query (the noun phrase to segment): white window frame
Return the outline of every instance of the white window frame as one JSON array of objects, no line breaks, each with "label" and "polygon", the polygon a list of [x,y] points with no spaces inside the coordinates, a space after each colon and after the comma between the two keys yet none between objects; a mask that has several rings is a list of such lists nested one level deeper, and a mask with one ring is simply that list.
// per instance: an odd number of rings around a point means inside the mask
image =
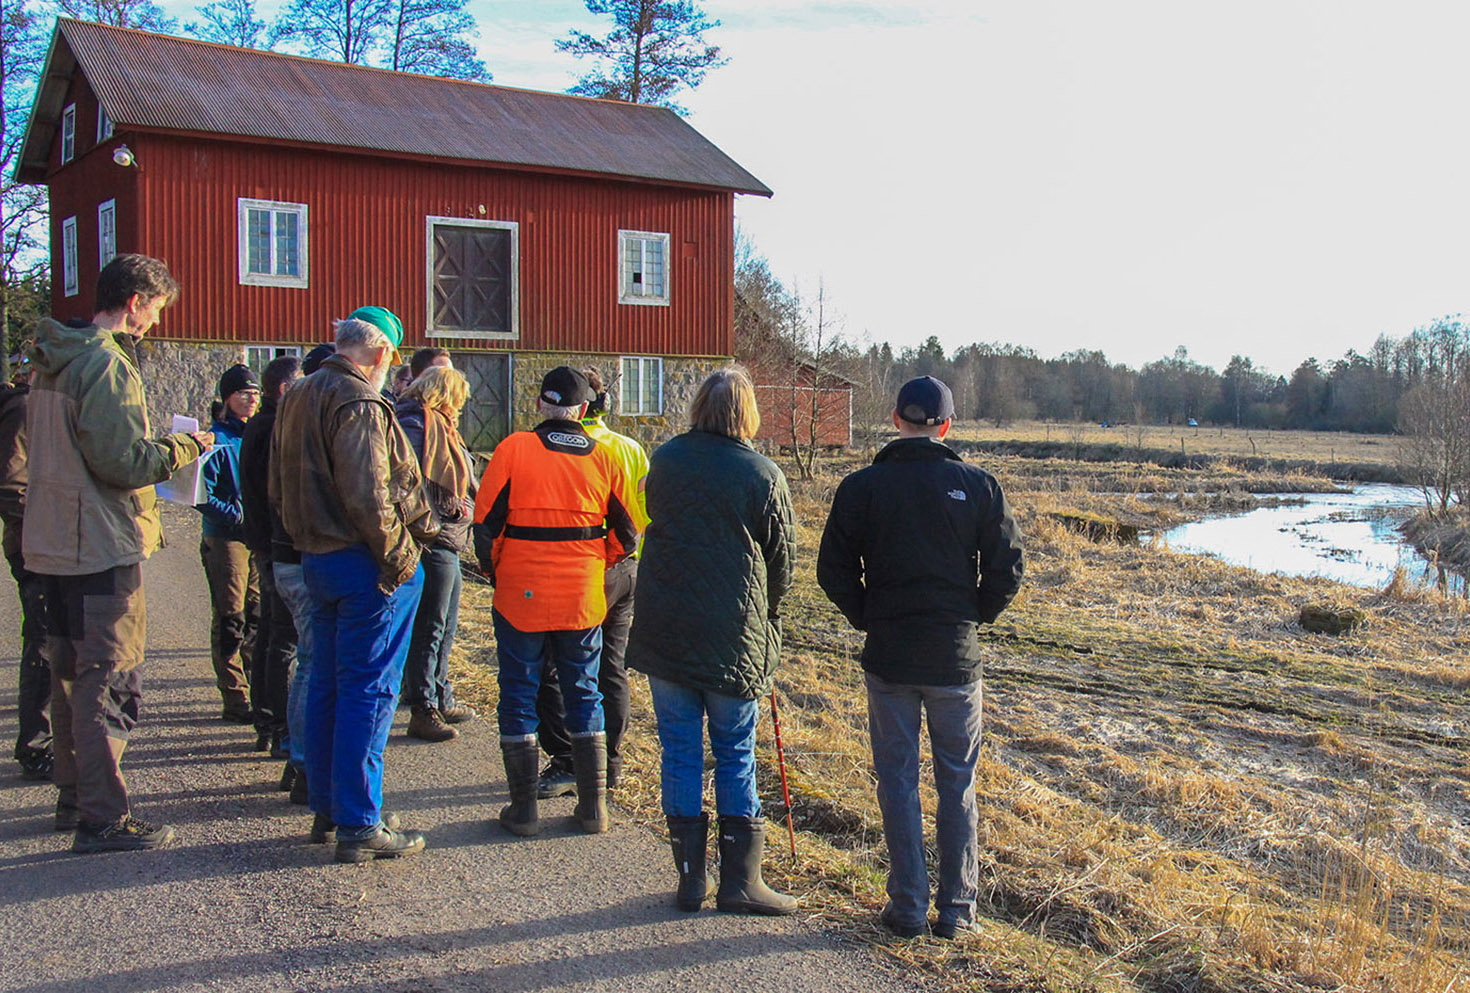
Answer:
[{"label": "white window frame", "polygon": [[[308,204],[255,199],[240,197],[237,201],[237,231],[239,284],[244,285],[303,288],[309,288],[309,209]],[[270,261],[273,271],[275,267],[275,219],[277,213],[293,213],[297,215],[299,275],[251,272],[249,268],[249,236],[248,219],[250,210],[265,210],[271,213]]]},{"label": "white window frame", "polygon": [[[474,218],[429,215],[425,219],[425,239],[426,337],[492,340],[516,340],[520,338],[519,222]],[[440,329],[435,325],[434,302],[434,229],[436,224],[453,227],[476,227],[509,230],[511,239],[511,330],[507,332]]]},{"label": "white window frame", "polygon": [[[663,415],[665,391],[664,387],[663,358],[656,356],[621,356],[619,363],[619,389],[617,413],[621,416],[659,416]],[[655,409],[642,409],[642,383],[649,370],[654,370],[658,380],[657,397]],[[638,371],[638,389],[630,391],[629,386],[633,379],[628,375],[629,363],[635,363]],[[636,410],[634,404],[638,405]]]},{"label": "white window frame", "polygon": [[116,240],[116,208],[115,199],[109,199],[98,205],[98,234],[99,272],[117,253]]},{"label": "white window frame", "polygon": [[97,132],[96,139],[99,144],[113,136],[114,131],[113,122],[99,101],[97,111]]},{"label": "white window frame", "polygon": [[[618,299],[620,304],[651,306],[669,306],[672,277],[671,237],[668,233],[626,230],[619,229],[618,234],[617,271]],[[662,292],[657,295],[640,291],[634,292],[632,278],[634,271],[628,268],[628,255],[633,242],[638,245],[641,259],[645,244],[651,240],[662,245],[663,263],[663,279]]]},{"label": "white window frame", "polygon": [[247,345],[244,349],[244,364],[252,369],[263,372],[268,363],[279,357],[288,356],[301,357],[301,347],[293,345],[270,345]]},{"label": "white window frame", "polygon": [[79,290],[78,244],[77,237],[77,218],[72,216],[62,220],[62,256],[64,297],[78,296]]},{"label": "white window frame", "polygon": [[76,103],[66,105],[62,116],[60,160],[62,164],[69,163],[75,157],[76,145]]}]

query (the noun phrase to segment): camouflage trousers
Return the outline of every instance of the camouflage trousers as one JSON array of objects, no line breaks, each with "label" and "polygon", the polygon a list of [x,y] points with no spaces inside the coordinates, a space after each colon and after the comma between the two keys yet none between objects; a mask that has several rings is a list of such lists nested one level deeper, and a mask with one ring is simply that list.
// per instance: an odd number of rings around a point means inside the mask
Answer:
[{"label": "camouflage trousers", "polygon": [[54,775],[61,805],[75,803],[84,822],[99,826],[119,821],[130,812],[127,789],[119,764],[141,707],[141,665],[144,655],[146,616],[140,563],[89,575],[43,577],[46,612],[47,654],[51,662]]}]

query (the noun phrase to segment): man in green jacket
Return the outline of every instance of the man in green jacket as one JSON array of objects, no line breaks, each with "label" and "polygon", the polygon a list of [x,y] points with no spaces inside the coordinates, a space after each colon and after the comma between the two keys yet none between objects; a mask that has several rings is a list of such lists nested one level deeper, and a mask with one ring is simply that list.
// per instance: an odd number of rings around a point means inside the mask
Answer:
[{"label": "man in green jacket", "polygon": [[163,262],[138,254],[114,256],[97,277],[96,314],[91,322],[42,320],[31,355],[34,374],[28,403],[29,485],[24,515],[23,550],[26,568],[43,577],[48,651],[52,669],[57,830],[75,830],[73,852],[154,849],[171,841],[174,829],[133,818],[119,762],[139,713],[146,618],[140,565],[160,544],[161,528],[153,485],[199,457],[214,441],[208,432],[178,433],[153,440],[134,350],[137,340],[156,324],[161,309],[177,297],[178,288]]}]

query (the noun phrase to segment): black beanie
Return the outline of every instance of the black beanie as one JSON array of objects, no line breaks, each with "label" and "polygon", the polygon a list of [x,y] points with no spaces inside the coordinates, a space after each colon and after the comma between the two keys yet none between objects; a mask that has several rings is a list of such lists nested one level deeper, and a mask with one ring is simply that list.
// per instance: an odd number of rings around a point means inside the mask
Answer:
[{"label": "black beanie", "polygon": [[227,400],[231,394],[244,390],[251,390],[260,391],[260,386],[252,370],[244,364],[238,364],[226,370],[219,380],[218,395],[221,400]]},{"label": "black beanie", "polygon": [[334,343],[324,343],[310,350],[302,361],[302,375],[310,375],[316,372],[325,361],[335,355],[336,349]]}]

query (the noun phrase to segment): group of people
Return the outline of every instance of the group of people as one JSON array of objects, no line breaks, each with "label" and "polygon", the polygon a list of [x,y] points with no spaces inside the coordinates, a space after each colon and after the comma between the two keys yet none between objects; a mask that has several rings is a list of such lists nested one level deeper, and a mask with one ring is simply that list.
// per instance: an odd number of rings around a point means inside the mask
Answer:
[{"label": "group of people", "polygon": [[[287,759],[281,785],[312,810],[312,841],[334,841],[338,861],[360,862],[421,852],[426,839],[382,807],[384,749],[400,695],[412,708],[407,732],[426,741],[447,741],[474,712],[454,699],[447,672],[466,554],[491,581],[499,688],[498,733],[510,799],[497,821],[518,837],[540,831],[540,800],[576,793],[573,822],[594,835],[609,829],[607,794],[621,778],[630,668],[648,676],[661,748],[662,801],[678,877],[676,906],[697,911],[707,898],[706,730],[712,755],[720,873],[715,906],[726,911],[789,915],[797,901],[766,886],[760,873],[765,826],[755,772],[755,731],[781,657],[780,607],[794,576],[795,517],[785,476],[751,445],[760,424],[752,382],[739,368],[719,369],[699,385],[687,429],[652,453],[607,427],[608,391],[596,369],[554,368],[541,380],[536,424],[501,441],[480,478],[456,427],[469,387],[441,349],[415,352],[405,385],[385,393],[405,331],[390,310],[365,306],[337,323],[333,345],[270,362],[259,380],[241,365],[223,375],[213,431],[151,436],[134,347],[179,290],[162,262],[120,254],[101,271],[93,321],[42,322],[29,361],[34,374],[19,442],[20,486],[2,490],[7,552],[21,588],[27,632],[21,670],[22,738],[15,753],[27,775],[52,774],[58,790],[55,822],[79,852],[152,849],[171,842],[174,830],[133,816],[119,764],[141,702],[144,608],[140,564],[159,542],[153,485],[218,446],[203,468],[202,554],[211,589],[213,659],[225,719],[254,722],[258,746]],[[974,784],[981,724],[979,625],[994,620],[1020,588],[1021,540],[996,480],[942,444],[955,412],[945,384],[926,376],[903,385],[892,418],[900,437],[837,488],[816,564],[820,587],[860,631],[879,796],[892,864],[882,922],[896,934],[951,937],[974,920],[978,872]],[[938,789],[939,881],[933,925],[918,792],[920,723],[927,712]],[[50,665],[50,732],[28,714]],[[33,652],[36,613],[44,616],[45,645]],[[252,641],[251,589],[258,589],[259,621]],[[0,396],[0,443],[5,439],[7,396]]]}]

